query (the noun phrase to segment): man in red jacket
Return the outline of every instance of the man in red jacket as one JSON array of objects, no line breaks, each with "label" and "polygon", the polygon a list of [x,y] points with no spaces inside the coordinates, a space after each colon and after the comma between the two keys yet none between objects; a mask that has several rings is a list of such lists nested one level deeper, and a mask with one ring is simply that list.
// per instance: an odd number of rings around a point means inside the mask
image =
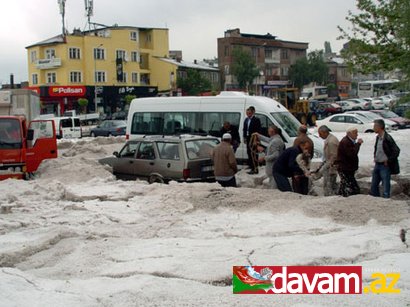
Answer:
[{"label": "man in red jacket", "polygon": [[345,137],[341,140],[338,147],[337,162],[338,169],[340,180],[339,195],[346,197],[360,193],[360,189],[357,182],[355,178],[355,173],[358,169],[359,164],[358,153],[363,140],[358,137],[358,130],[352,126],[351,128],[347,129],[347,133]]}]

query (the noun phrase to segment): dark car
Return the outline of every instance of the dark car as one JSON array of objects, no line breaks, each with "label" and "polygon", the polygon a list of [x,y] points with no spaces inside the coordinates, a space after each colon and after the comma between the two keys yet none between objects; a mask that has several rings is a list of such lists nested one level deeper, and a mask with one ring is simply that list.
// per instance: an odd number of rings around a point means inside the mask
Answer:
[{"label": "dark car", "polygon": [[319,103],[316,110],[316,113],[320,119],[321,118],[327,117],[334,114],[341,113],[343,112],[343,110],[341,106],[335,103],[325,102],[323,103]]},{"label": "dark car", "polygon": [[395,122],[399,125],[399,129],[403,129],[410,128],[410,120],[405,118],[401,117],[395,113],[391,111],[387,110],[370,110],[373,112],[381,116],[382,118],[387,119],[388,119]]},{"label": "dark car", "polygon": [[107,164],[111,166],[114,175],[119,179],[134,179],[138,178],[146,180],[150,183],[166,183],[172,180],[183,182],[208,181],[214,181],[213,163],[210,157],[211,150],[220,142],[217,138],[213,137],[185,136],[150,136],[148,137],[141,137],[127,142],[121,150],[112,154],[115,156],[105,158],[98,160],[102,164]]},{"label": "dark car", "polygon": [[91,128],[90,135],[91,137],[104,136],[114,136],[125,135],[126,131],[126,127],[127,125],[125,121],[119,120],[105,120],[99,125],[92,129]]}]

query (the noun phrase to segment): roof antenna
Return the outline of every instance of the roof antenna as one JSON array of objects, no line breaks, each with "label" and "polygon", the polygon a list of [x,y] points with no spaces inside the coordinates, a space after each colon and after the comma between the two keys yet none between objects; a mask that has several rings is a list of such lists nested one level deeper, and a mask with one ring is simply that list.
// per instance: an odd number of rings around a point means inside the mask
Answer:
[{"label": "roof antenna", "polygon": [[85,9],[88,22],[89,28],[90,31],[91,29],[91,24],[90,19],[92,15],[93,17],[93,0],[84,0],[85,2]]},{"label": "roof antenna", "polygon": [[66,0],[58,0],[59,7],[60,13],[62,16],[62,32],[64,38],[66,34],[65,23],[65,4]]}]

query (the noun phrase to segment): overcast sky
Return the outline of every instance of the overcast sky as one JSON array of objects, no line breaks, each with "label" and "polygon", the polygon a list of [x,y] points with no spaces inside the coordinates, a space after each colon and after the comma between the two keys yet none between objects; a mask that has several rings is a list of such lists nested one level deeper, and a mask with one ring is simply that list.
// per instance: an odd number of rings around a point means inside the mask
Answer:
[{"label": "overcast sky", "polygon": [[[195,59],[212,58],[217,56],[217,37],[223,37],[225,29],[240,28],[242,33],[271,34],[283,40],[291,40],[309,43],[309,50],[323,49],[324,41],[330,41],[333,51],[339,51],[344,42],[335,40],[339,34],[338,25],[347,26],[345,19],[349,10],[355,10],[355,0],[252,0],[147,0],[143,1],[133,0],[94,0],[94,14],[92,21],[108,25],[112,24],[146,27],[169,27],[170,49],[182,50],[184,59],[191,62]],[[26,46],[61,33],[61,16],[59,12],[57,0],[2,0],[0,12],[0,84],[9,82],[10,72],[15,74],[15,82],[28,81]],[[71,32],[74,27],[85,29],[86,23],[84,0],[66,0],[66,28]]]}]

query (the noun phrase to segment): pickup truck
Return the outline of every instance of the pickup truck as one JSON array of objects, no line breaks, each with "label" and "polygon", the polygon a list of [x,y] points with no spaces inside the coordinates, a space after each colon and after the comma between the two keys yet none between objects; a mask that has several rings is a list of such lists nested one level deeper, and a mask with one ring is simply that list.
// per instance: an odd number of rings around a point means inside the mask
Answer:
[{"label": "pickup truck", "polygon": [[0,116],[0,181],[11,178],[18,179],[28,179],[32,173],[36,171],[43,160],[48,159],[57,158],[58,153],[57,149],[56,132],[53,120],[33,120],[28,125],[25,116]]}]

